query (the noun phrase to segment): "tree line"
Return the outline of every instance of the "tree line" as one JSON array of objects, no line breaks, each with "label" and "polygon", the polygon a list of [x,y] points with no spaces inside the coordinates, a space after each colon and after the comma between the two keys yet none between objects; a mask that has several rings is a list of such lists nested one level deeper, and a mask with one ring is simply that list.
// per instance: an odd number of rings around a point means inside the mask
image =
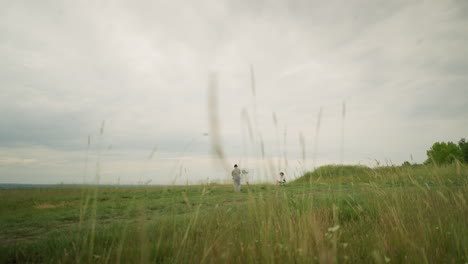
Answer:
[{"label": "tree line", "polygon": [[[456,161],[462,162],[464,163],[468,163],[468,143],[465,138],[461,138],[458,142],[458,144],[451,142],[435,142],[429,150],[427,150],[427,158],[424,164],[433,164],[437,165],[450,164]],[[413,165],[406,161],[401,166],[408,166]]]}]

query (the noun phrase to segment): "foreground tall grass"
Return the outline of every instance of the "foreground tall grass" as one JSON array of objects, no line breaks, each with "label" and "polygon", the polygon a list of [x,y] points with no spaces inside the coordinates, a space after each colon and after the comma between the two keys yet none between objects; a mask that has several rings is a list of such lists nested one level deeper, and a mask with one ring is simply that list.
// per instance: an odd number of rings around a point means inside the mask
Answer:
[{"label": "foreground tall grass", "polygon": [[243,186],[243,193],[234,193],[231,186],[214,185],[164,188],[153,187],[134,189],[113,188],[87,189],[61,187],[57,188],[1,191],[0,258],[1,263],[41,262],[52,263],[389,263],[468,263],[468,168],[460,164],[444,167],[422,167],[408,168],[392,167],[372,169],[360,167],[332,166],[319,169],[285,186],[263,185]]}]

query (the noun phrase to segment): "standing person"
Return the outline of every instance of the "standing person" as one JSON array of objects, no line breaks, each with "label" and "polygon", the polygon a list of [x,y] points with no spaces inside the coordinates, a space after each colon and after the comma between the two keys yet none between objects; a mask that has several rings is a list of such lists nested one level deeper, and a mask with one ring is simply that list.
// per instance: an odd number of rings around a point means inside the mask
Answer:
[{"label": "standing person", "polygon": [[241,173],[240,169],[239,169],[237,164],[235,164],[231,174],[232,174],[232,177],[234,185],[235,192],[240,192],[241,187],[240,186],[240,182],[241,176],[240,178]]}]

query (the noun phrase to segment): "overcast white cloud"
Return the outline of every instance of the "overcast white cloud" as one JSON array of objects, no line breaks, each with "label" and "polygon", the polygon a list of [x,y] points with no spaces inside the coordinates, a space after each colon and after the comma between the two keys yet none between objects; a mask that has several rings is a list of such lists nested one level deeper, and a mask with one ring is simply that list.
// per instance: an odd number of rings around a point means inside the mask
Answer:
[{"label": "overcast white cloud", "polygon": [[[240,162],[243,167],[254,168],[257,160],[262,159],[258,145],[254,148],[241,112],[244,108],[265,143],[265,167],[272,170],[286,170],[291,178],[314,165],[340,162],[342,130],[342,103],[346,102],[343,154],[344,163],[368,163],[375,161],[400,163],[412,157],[417,163],[425,160],[425,152],[434,141],[455,141],[468,135],[468,2],[462,0],[424,1],[217,1],[0,1],[0,182],[35,183],[78,183],[94,179],[98,157],[101,165],[101,183],[130,183],[150,181],[155,184],[180,183],[230,179],[211,155],[210,138],[202,135],[209,130],[207,96],[210,72],[217,72],[220,127],[224,149],[229,163]],[[306,162],[303,166],[299,133],[305,136]],[[252,96],[250,73],[251,64],[255,72],[256,96]],[[289,166],[278,162],[286,148]],[[315,130],[321,108],[322,117],[318,136]],[[102,120],[106,120],[104,134],[98,134]],[[258,170],[254,180],[268,180]],[[159,149],[150,161],[148,157],[156,145]],[[272,114],[277,115],[278,127],[274,125]],[[92,137],[89,151],[87,141],[88,134]]]}]

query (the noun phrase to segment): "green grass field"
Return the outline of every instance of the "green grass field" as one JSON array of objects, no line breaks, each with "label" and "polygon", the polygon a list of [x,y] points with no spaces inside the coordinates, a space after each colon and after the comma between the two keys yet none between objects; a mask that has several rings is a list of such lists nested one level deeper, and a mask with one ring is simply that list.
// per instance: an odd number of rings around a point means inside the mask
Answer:
[{"label": "green grass field", "polygon": [[468,168],[460,163],[451,166],[386,167],[374,169],[354,166],[325,166],[285,186],[265,185],[243,186],[242,193],[234,193],[232,186],[216,185],[177,187],[106,188],[57,186],[53,188],[8,189],[0,190],[0,263],[7,263],[468,263]]}]

